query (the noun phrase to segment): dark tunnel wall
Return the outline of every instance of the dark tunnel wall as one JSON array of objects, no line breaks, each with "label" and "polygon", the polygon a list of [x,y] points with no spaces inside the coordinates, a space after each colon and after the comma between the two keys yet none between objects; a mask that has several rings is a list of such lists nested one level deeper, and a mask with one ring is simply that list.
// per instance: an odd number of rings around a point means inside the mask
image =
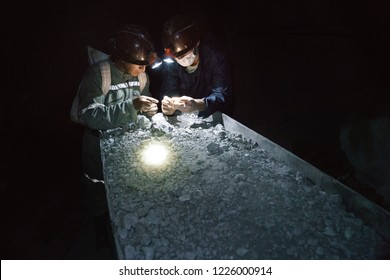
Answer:
[{"label": "dark tunnel wall", "polygon": [[[7,30],[11,36],[11,84],[18,84],[17,90],[6,91],[5,96],[8,104],[18,103],[17,109],[7,105],[3,119],[11,137],[15,136],[17,142],[30,128],[32,134],[40,131],[49,134],[50,138],[44,146],[52,146],[52,142],[66,131],[66,136],[79,135],[80,129],[68,121],[68,111],[82,74],[87,65],[85,46],[89,44],[103,50],[107,40],[115,30],[125,23],[133,22],[145,25],[150,31],[155,41],[156,49],[161,53],[161,27],[164,20],[172,14],[190,12],[200,17],[211,30],[225,39],[232,56],[236,102],[233,117],[267,137],[303,157],[317,153],[330,142],[330,149],[337,149],[339,127],[345,123],[389,114],[387,100],[389,89],[387,78],[390,71],[388,4],[368,1],[332,1],[318,0],[295,3],[288,1],[230,1],[222,5],[215,1],[199,2],[169,1],[160,2],[118,1],[94,1],[29,3],[14,9],[16,13],[15,24],[10,24]],[[150,71],[153,93],[157,96],[162,77],[158,71]],[[78,139],[72,142],[76,151]]]},{"label": "dark tunnel wall", "polygon": [[[341,150],[339,140],[340,127],[347,124],[389,115],[389,86],[390,62],[389,5],[387,1],[328,1],[324,0],[306,1],[228,1],[222,4],[217,1],[90,1],[41,1],[22,4],[11,3],[7,11],[11,19],[4,26],[4,44],[8,49],[5,56],[8,71],[4,75],[9,82],[2,95],[3,103],[1,118],[3,139],[0,151],[4,159],[1,164],[2,206],[5,210],[16,202],[20,207],[12,216],[4,217],[4,221],[12,228],[24,220],[45,213],[48,208],[71,213],[80,207],[75,200],[78,194],[77,177],[80,171],[81,127],[69,121],[69,109],[83,72],[87,66],[86,45],[104,49],[104,44],[115,30],[125,23],[137,23],[146,25],[155,41],[156,47],[161,53],[161,29],[163,21],[171,15],[178,13],[192,13],[201,17],[208,28],[225,39],[230,51],[234,69],[235,110],[232,117],[337,178],[349,172],[350,164]],[[153,92],[157,97],[162,77],[159,72],[150,72]]]}]

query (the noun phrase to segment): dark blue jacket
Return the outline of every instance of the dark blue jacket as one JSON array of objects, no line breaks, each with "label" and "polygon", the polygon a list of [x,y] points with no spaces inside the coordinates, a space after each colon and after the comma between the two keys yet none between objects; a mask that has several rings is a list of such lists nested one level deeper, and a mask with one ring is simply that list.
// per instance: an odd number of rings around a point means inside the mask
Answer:
[{"label": "dark blue jacket", "polygon": [[192,73],[188,73],[185,67],[180,66],[176,61],[169,64],[165,63],[163,67],[163,77],[160,95],[161,100],[165,96],[173,97],[174,96],[181,96],[185,95],[197,99],[204,98],[207,110],[199,113],[199,117],[207,117],[213,113],[219,111],[227,113],[232,99],[232,87],[230,62],[227,51],[222,44],[209,34],[204,34],[200,41],[199,50],[200,61],[197,69]]}]

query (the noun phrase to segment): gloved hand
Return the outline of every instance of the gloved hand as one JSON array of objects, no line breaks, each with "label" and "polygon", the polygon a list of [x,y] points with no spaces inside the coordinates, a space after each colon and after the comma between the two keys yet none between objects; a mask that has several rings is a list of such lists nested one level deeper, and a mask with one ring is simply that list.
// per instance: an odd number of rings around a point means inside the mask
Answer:
[{"label": "gloved hand", "polygon": [[144,113],[149,116],[152,116],[157,113],[158,108],[157,105],[159,101],[156,99],[152,97],[141,95],[142,96],[138,96],[133,99],[133,105],[136,110]]}]

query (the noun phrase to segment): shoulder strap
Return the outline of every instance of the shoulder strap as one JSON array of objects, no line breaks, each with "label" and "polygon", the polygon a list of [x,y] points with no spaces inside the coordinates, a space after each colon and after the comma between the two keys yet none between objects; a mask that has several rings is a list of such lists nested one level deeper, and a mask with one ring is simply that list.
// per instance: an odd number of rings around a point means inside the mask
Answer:
[{"label": "shoulder strap", "polygon": [[94,48],[88,45],[87,48],[88,61],[90,65],[94,64],[100,61],[105,60],[109,57],[109,55]]},{"label": "shoulder strap", "polygon": [[[99,61],[99,67],[101,72],[102,82],[101,88],[104,96],[107,94],[111,85],[111,76],[110,65],[108,61],[109,60],[101,60],[103,61]],[[79,115],[80,113],[79,96],[77,93],[75,97],[73,100],[70,113],[71,120],[77,123],[82,123]]]},{"label": "shoulder strap", "polygon": [[99,62],[99,67],[101,72],[102,82],[101,88],[104,96],[105,95],[108,93],[111,85],[111,76],[110,65],[108,61],[109,60],[103,60]]},{"label": "shoulder strap", "polygon": [[[87,46],[88,57],[88,61],[90,65],[91,65],[97,62],[99,63],[99,67],[101,72],[102,82],[101,88],[103,95],[107,94],[111,85],[111,74],[109,60],[108,62],[109,55],[99,51],[89,46]],[[82,123],[79,115],[80,113],[79,97],[77,93],[73,100],[71,108],[70,113],[71,120],[77,123]]]},{"label": "shoulder strap", "polygon": [[142,72],[142,73],[138,75],[138,77],[140,84],[140,92],[142,92],[145,87],[147,81],[147,77],[145,72]]}]

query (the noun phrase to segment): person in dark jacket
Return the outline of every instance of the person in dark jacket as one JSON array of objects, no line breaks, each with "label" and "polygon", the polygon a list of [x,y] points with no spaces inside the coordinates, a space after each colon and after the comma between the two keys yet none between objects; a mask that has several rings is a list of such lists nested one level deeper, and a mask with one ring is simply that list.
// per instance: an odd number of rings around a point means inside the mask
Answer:
[{"label": "person in dark jacket", "polygon": [[102,87],[103,80],[100,65],[96,63],[90,66],[84,74],[78,89],[79,105],[78,114],[85,128],[82,150],[82,161],[83,175],[82,182],[86,190],[86,206],[88,214],[92,219],[98,239],[107,239],[106,228],[110,228],[108,210],[108,204],[105,190],[103,169],[100,148],[100,135],[104,130],[116,128],[137,122],[137,115],[140,111],[149,116],[156,114],[158,110],[157,104],[159,101],[151,96],[149,89],[149,77],[145,71],[146,67],[151,64],[156,55],[152,41],[146,29],[142,26],[131,24],[122,27],[109,42],[111,56],[105,62],[109,66],[111,83],[108,92],[103,92]]},{"label": "person in dark jacket", "polygon": [[200,117],[207,117],[217,111],[228,113],[231,106],[233,93],[232,92],[231,69],[228,54],[222,43],[210,33],[203,33],[199,25],[191,16],[185,15],[176,15],[167,20],[164,24],[163,29],[162,43],[165,50],[165,64],[163,68],[163,77],[160,94],[162,112],[166,115],[173,115],[177,110],[184,113],[197,112]]}]

